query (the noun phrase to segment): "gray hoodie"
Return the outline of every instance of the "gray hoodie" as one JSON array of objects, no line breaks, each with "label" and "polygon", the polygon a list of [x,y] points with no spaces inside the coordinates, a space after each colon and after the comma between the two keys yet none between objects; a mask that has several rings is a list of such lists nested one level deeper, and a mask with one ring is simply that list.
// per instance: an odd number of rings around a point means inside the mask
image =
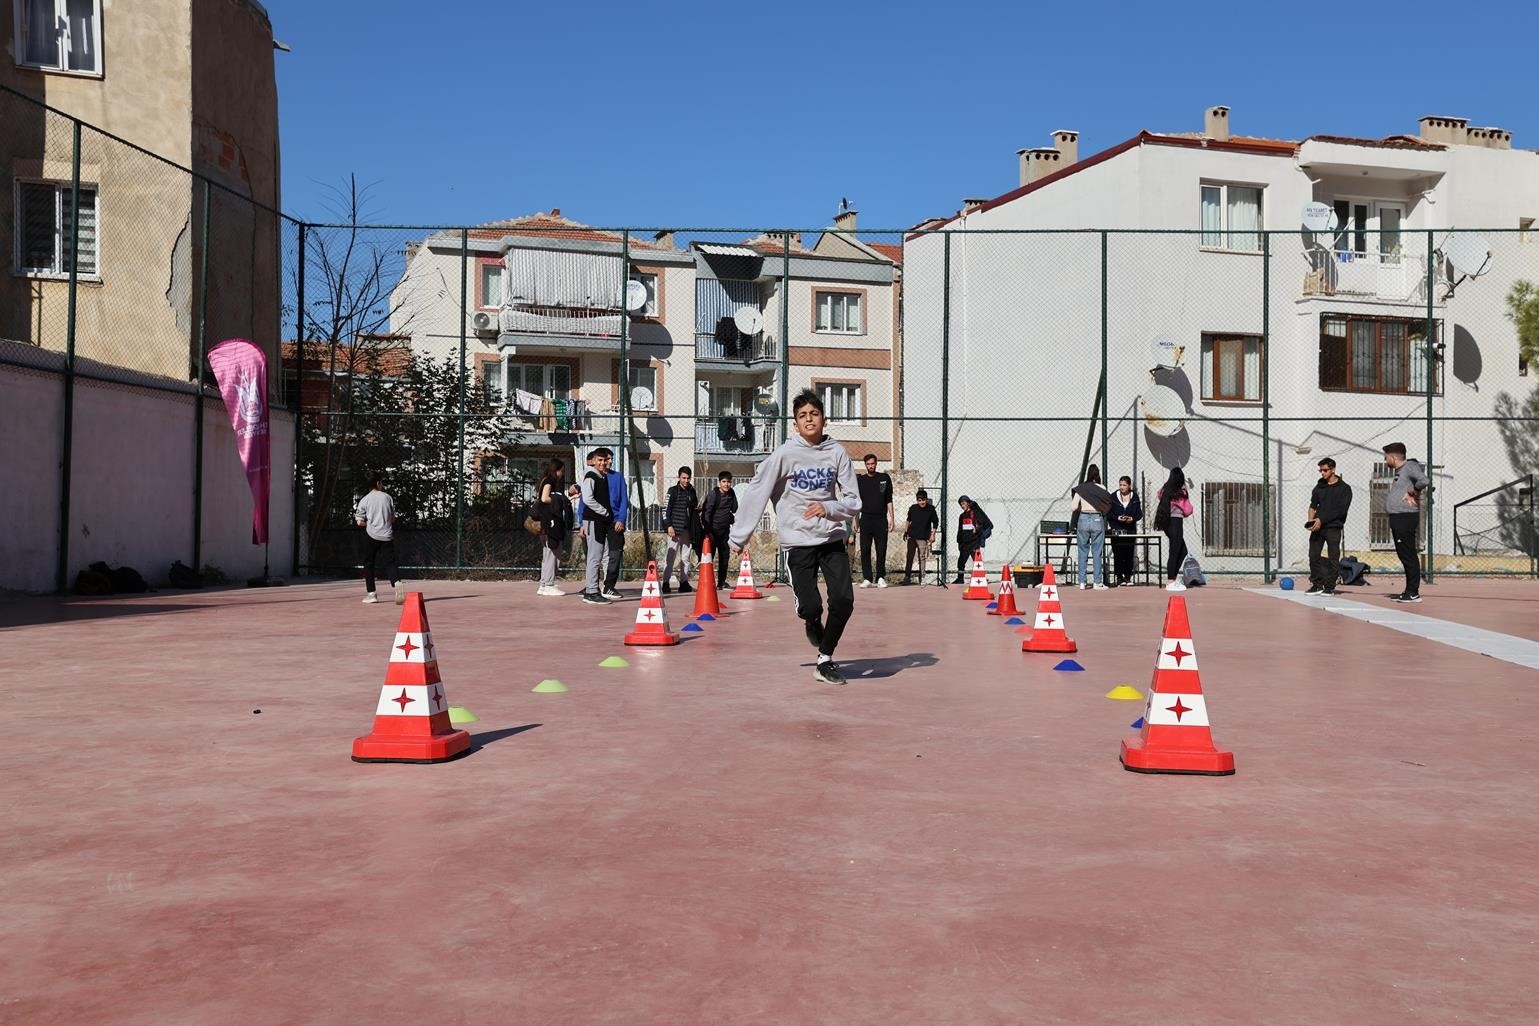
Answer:
[{"label": "gray hoodie", "polygon": [[1419,504],[1413,504],[1407,500],[1407,494],[1413,492],[1419,497],[1420,493],[1427,488],[1429,481],[1420,463],[1413,459],[1407,459],[1398,470],[1385,498],[1385,511],[1390,514],[1409,513],[1419,512],[1420,508]]},{"label": "gray hoodie", "polygon": [[[746,546],[767,503],[774,502],[780,543],[787,547],[806,547],[844,540],[846,531],[840,523],[856,517],[861,510],[858,483],[850,457],[844,447],[826,434],[820,443],[812,446],[795,433],[764,460],[751,482],[737,489],[739,510],[729,539],[734,550]],[[803,514],[813,501],[822,502],[827,511],[826,517],[803,520]]]}]

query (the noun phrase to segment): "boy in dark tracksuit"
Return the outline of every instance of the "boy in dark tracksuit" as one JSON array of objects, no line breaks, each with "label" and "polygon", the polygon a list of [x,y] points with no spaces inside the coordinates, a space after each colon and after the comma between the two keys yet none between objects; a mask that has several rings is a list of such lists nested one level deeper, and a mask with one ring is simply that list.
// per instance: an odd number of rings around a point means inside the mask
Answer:
[{"label": "boy in dark tracksuit", "polygon": [[664,510],[664,521],[668,538],[666,559],[661,591],[670,593],[674,562],[677,557],[679,567],[679,591],[686,593],[691,591],[688,578],[689,568],[689,555],[693,548],[697,505],[696,493],[692,483],[692,471],[685,466],[678,471],[678,483],[667,491]]},{"label": "boy in dark tracksuit", "polygon": [[[762,463],[752,482],[743,488],[739,517],[731,532],[732,547],[739,552],[746,547],[765,504],[774,501],[780,544],[788,549],[787,560],[799,616],[804,620],[806,637],[819,650],[813,678],[826,684],[846,683],[832,657],[853,611],[854,600],[845,524],[862,510],[854,466],[843,446],[823,433],[826,421],[822,399],[810,389],[796,395],[792,408],[796,432]],[[828,591],[828,620],[823,622],[823,605],[816,581],[821,571]]]},{"label": "boy in dark tracksuit", "polygon": [[[1308,527],[1311,532],[1309,548],[1311,586],[1307,594],[1335,595],[1339,571],[1342,533],[1352,498],[1352,490],[1336,473],[1334,460],[1328,457],[1319,461],[1320,480],[1313,489],[1310,500]],[[1322,559],[1322,548],[1326,554]]]},{"label": "boy in dark tracksuit", "polygon": [[717,487],[708,494],[701,508],[701,519],[704,531],[711,539],[718,589],[726,587],[731,563],[730,534],[738,506],[737,496],[733,489],[733,476],[728,470],[719,473]]}]

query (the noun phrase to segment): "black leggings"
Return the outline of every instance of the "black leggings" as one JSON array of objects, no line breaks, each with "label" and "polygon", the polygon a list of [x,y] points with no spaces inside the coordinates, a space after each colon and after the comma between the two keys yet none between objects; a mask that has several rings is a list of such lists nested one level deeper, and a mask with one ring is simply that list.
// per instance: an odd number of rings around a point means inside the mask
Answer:
[{"label": "black leggings", "polygon": [[1166,569],[1167,580],[1174,581],[1179,577],[1181,568],[1188,552],[1184,537],[1184,518],[1172,517],[1165,532],[1169,540],[1170,548]]},{"label": "black leggings", "polygon": [[823,627],[823,639],[819,652],[832,657],[853,611],[854,599],[849,554],[843,541],[834,540],[819,546],[787,548],[787,563],[796,600],[798,617],[808,621],[822,621],[823,604],[817,581],[818,573],[822,573],[828,592],[828,618]]}]

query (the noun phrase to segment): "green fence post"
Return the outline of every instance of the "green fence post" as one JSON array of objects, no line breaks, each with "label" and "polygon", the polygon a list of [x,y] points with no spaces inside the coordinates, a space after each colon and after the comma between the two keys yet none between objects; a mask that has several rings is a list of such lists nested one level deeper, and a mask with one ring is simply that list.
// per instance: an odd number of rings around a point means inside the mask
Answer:
[{"label": "green fence post", "polygon": [[461,265],[459,335],[458,426],[458,438],[456,458],[455,565],[456,570],[463,568],[463,514],[465,463],[466,370],[467,338],[466,323],[468,315],[468,228],[461,228]]},{"label": "green fence post", "polygon": [[1262,231],[1262,298],[1263,302],[1261,340],[1262,462],[1263,494],[1262,514],[1263,524],[1263,581],[1270,584],[1274,577],[1272,570],[1271,506],[1273,495],[1271,486],[1270,447],[1269,349],[1270,317],[1270,233]]},{"label": "green fence post", "polygon": [[941,501],[938,511],[940,523],[941,551],[939,568],[940,580],[943,584],[947,577],[947,549],[949,514],[949,375],[951,308],[950,278],[951,256],[951,234],[948,230],[943,236],[942,349],[941,379],[942,383],[941,426]]},{"label": "green fence post", "polygon": [[[782,250],[782,272],[780,292],[780,333],[782,350],[780,380],[780,410],[781,442],[789,437],[792,412],[789,408],[789,293],[791,279],[790,270],[790,231],[784,234]],[[777,579],[789,581],[789,574],[784,550],[777,545]]]},{"label": "green fence post", "polygon": [[1436,365],[1435,348],[1438,341],[1434,316],[1434,269],[1435,255],[1433,230],[1427,230],[1426,337],[1426,470],[1429,486],[1425,494],[1423,516],[1426,541],[1426,561],[1424,576],[1428,583],[1433,582],[1435,558],[1433,508],[1435,489],[1431,487],[1434,475],[1433,432],[1433,402],[1436,380]]},{"label": "green fence post", "polygon": [[81,122],[75,119],[72,123],[71,229],[69,243],[69,255],[62,435],[61,443],[60,496],[56,573],[56,591],[68,591],[68,572],[72,475],[73,419],[75,377],[77,315],[79,227],[79,200],[81,165]]},{"label": "green fence post", "polygon": [[196,388],[195,403],[195,467],[193,501],[193,568],[201,571],[201,526],[203,490],[204,407],[206,345],[206,322],[208,287],[208,256],[210,233],[211,193],[209,181],[205,179],[203,183],[201,246],[199,261],[199,305],[197,327],[197,353],[195,375]]},{"label": "green fence post", "polygon": [[302,484],[301,467],[303,416],[303,387],[306,352],[305,341],[305,249],[307,242],[307,224],[298,222],[298,260],[296,270],[296,296],[295,329],[297,373],[297,394],[291,398],[294,420],[293,515],[291,530],[292,538],[292,572],[297,574],[300,567],[300,497]]}]

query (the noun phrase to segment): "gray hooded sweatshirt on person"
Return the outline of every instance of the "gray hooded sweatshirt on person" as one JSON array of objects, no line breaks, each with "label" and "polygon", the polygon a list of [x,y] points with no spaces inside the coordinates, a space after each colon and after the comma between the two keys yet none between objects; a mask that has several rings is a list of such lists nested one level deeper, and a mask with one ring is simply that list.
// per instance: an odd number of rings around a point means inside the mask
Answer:
[{"label": "gray hooded sweatshirt on person", "polygon": [[1409,501],[1407,495],[1413,493],[1418,496],[1428,487],[1429,480],[1422,466],[1417,460],[1408,458],[1398,469],[1391,486],[1385,496],[1384,505],[1385,512],[1389,514],[1414,513],[1419,512],[1420,506]]},{"label": "gray hooded sweatshirt on person", "polygon": [[[844,447],[826,434],[818,445],[810,445],[797,433],[781,445],[761,464],[752,481],[738,489],[738,513],[729,539],[733,549],[741,549],[747,544],[767,503],[774,502],[779,540],[785,547],[807,547],[845,540],[845,528],[841,525],[861,513],[858,483],[850,457]],[[825,517],[803,520],[803,514],[813,501],[824,503],[827,512]]]}]

